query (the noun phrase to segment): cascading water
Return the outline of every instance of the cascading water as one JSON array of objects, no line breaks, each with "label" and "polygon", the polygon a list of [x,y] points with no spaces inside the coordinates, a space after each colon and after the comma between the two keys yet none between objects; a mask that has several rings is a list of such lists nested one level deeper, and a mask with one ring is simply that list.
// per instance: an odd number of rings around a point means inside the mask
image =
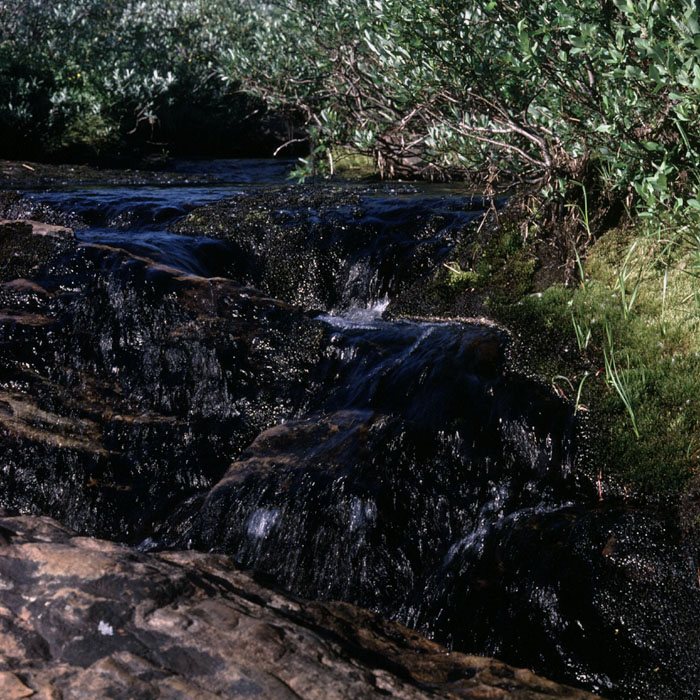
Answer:
[{"label": "cascading water", "polygon": [[[82,531],[150,547],[192,547],[226,552],[303,596],[346,599],[400,620],[462,651],[489,654],[621,699],[697,697],[700,605],[694,564],[670,516],[660,510],[603,502],[579,478],[575,419],[571,406],[510,368],[507,334],[487,324],[383,320],[392,298],[432,270],[466,231],[483,201],[426,187],[271,187],[280,170],[260,164],[217,163],[218,185],[146,188],[98,187],[32,193],[21,205],[30,212],[47,202],[77,228],[78,242],[35,273],[32,283],[6,282],[0,290],[0,424],[2,505],[10,509],[51,514]],[[184,170],[204,172],[206,165],[184,164]]]}]

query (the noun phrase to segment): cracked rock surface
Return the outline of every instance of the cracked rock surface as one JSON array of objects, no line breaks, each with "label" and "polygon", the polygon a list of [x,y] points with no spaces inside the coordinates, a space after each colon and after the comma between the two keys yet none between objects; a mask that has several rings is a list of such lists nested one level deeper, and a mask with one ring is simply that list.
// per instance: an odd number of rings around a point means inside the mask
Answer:
[{"label": "cracked rock surface", "polygon": [[28,517],[0,517],[0,697],[9,700],[28,697],[48,700],[109,698],[113,700],[251,698],[264,700],[392,698],[492,698],[520,700],[592,700],[596,696],[542,679],[526,671],[489,659],[450,652],[406,628],[348,604],[307,602],[273,590],[238,568],[228,556],[190,552],[144,553],[107,541],[78,536],[49,517]]}]

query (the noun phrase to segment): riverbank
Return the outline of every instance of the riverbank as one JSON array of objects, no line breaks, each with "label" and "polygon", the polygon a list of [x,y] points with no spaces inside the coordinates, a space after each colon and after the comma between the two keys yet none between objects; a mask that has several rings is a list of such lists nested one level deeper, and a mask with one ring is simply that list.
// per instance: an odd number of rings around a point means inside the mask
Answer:
[{"label": "riverbank", "polygon": [[[391,317],[489,318],[509,328],[524,360],[520,369],[531,372],[572,402],[607,462],[600,487],[619,494],[627,487],[648,495],[662,494],[681,499],[690,509],[683,520],[691,523],[700,515],[700,410],[700,366],[695,338],[700,327],[700,291],[697,280],[697,255],[691,232],[672,235],[662,221],[625,219],[617,226],[583,242],[581,254],[524,225],[522,198],[517,194],[503,210],[490,209],[475,225],[478,234],[461,237],[447,260],[436,266],[434,273],[407,287],[389,304],[388,313]],[[95,184],[155,185],[220,183],[216,175],[192,172],[96,169],[91,167],[0,161],[0,186],[24,188]],[[40,213],[10,206],[11,197],[4,195],[4,208],[15,217]],[[46,222],[81,226],[79,221],[47,215]],[[343,177],[354,174],[340,167]]]},{"label": "riverbank", "polygon": [[498,213],[491,211],[478,223],[479,235],[457,245],[450,259],[437,268],[433,277],[395,302],[389,310],[398,317],[403,314],[442,317],[487,316],[511,329],[519,365],[553,387],[554,391],[572,402],[580,419],[593,436],[594,463],[604,465],[599,476],[602,492],[620,494],[631,489],[646,496],[668,496],[684,504],[683,522],[690,523],[697,519],[700,455],[700,369],[697,341],[700,319],[697,272],[697,251],[689,234],[672,236],[662,221],[630,219],[589,239],[579,255],[571,249],[557,250],[546,238],[524,228],[517,197]]},{"label": "riverbank", "polygon": [[19,189],[63,186],[70,185],[107,184],[111,185],[120,184],[129,186],[146,185],[163,185],[189,182],[196,183],[217,182],[217,177],[187,173],[177,173],[172,170],[172,161],[163,163],[163,167],[155,170],[153,168],[133,169],[98,168],[87,165],[41,163],[32,161],[22,161],[0,160],[0,188],[6,189],[21,188]]}]

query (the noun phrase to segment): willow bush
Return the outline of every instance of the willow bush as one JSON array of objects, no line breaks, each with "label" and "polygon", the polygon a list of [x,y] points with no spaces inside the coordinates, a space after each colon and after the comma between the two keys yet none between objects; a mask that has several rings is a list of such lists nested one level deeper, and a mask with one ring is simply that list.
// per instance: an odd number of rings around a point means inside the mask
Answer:
[{"label": "willow bush", "polygon": [[171,145],[185,128],[188,137],[198,143],[226,132],[244,117],[250,101],[236,95],[219,79],[217,58],[231,38],[231,27],[235,25],[237,5],[217,0],[204,3],[197,0],[115,0],[109,3],[98,0],[5,0],[0,6],[0,149],[5,157],[48,157],[77,156],[117,152],[127,143],[142,146],[148,142]]},{"label": "willow bush", "polygon": [[545,3],[517,0],[507,3],[482,0],[285,0],[268,4],[251,4],[245,39],[231,45],[222,67],[225,76],[239,80],[277,107],[303,113],[313,145],[309,164],[318,168],[338,144],[373,155],[384,174],[421,174],[436,177],[473,176],[482,179],[536,182],[544,188],[562,189],[572,179],[589,184],[592,176],[624,201],[638,200],[652,207],[673,197],[688,198],[700,155],[700,137],[696,126],[700,91],[700,34],[695,3],[690,0],[551,0]]}]

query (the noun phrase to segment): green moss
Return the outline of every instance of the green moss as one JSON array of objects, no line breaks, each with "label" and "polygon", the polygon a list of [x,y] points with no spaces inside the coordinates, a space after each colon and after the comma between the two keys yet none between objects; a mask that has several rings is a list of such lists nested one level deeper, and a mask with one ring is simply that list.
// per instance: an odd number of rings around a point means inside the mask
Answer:
[{"label": "green moss", "polygon": [[365,154],[359,153],[348,148],[337,147],[332,150],[334,173],[337,177],[344,179],[366,179],[376,177],[377,173],[376,163],[373,158]]},{"label": "green moss", "polygon": [[697,466],[700,449],[700,409],[697,398],[700,394],[700,375],[697,358],[687,356],[676,359],[663,359],[656,364],[642,364],[638,362],[631,366],[629,372],[633,390],[632,398],[640,437],[636,437],[621,414],[615,395],[608,394],[600,415],[606,417],[610,427],[611,456],[615,459],[623,477],[648,491],[677,492],[683,488]]},{"label": "green moss", "polygon": [[262,224],[269,223],[269,212],[262,210],[249,210],[245,212],[244,221],[248,224],[252,225],[257,224]]},{"label": "green moss", "polygon": [[[606,468],[626,483],[647,492],[677,493],[682,491],[700,464],[700,347],[697,343],[700,331],[697,249],[677,243],[667,250],[662,234],[652,222],[640,222],[634,227],[609,231],[592,247],[585,262],[586,282],[575,287],[554,286],[541,294],[526,296],[516,303],[499,306],[497,316],[513,329],[527,355],[528,365],[544,379],[559,375],[568,377],[575,388],[585,373],[589,373],[580,397],[598,428],[597,446]],[[611,377],[613,359],[630,407],[626,406]],[[563,386],[571,400],[575,392]]]},{"label": "green moss", "polygon": [[456,257],[467,261],[464,270],[458,261],[447,264],[448,276],[447,283],[455,287],[470,288],[484,296],[487,306],[495,309],[515,303],[532,288],[532,281],[536,266],[536,258],[530,246],[524,245],[522,236],[516,223],[508,220],[504,225],[491,231],[490,235],[476,239],[465,251],[455,250]]}]

